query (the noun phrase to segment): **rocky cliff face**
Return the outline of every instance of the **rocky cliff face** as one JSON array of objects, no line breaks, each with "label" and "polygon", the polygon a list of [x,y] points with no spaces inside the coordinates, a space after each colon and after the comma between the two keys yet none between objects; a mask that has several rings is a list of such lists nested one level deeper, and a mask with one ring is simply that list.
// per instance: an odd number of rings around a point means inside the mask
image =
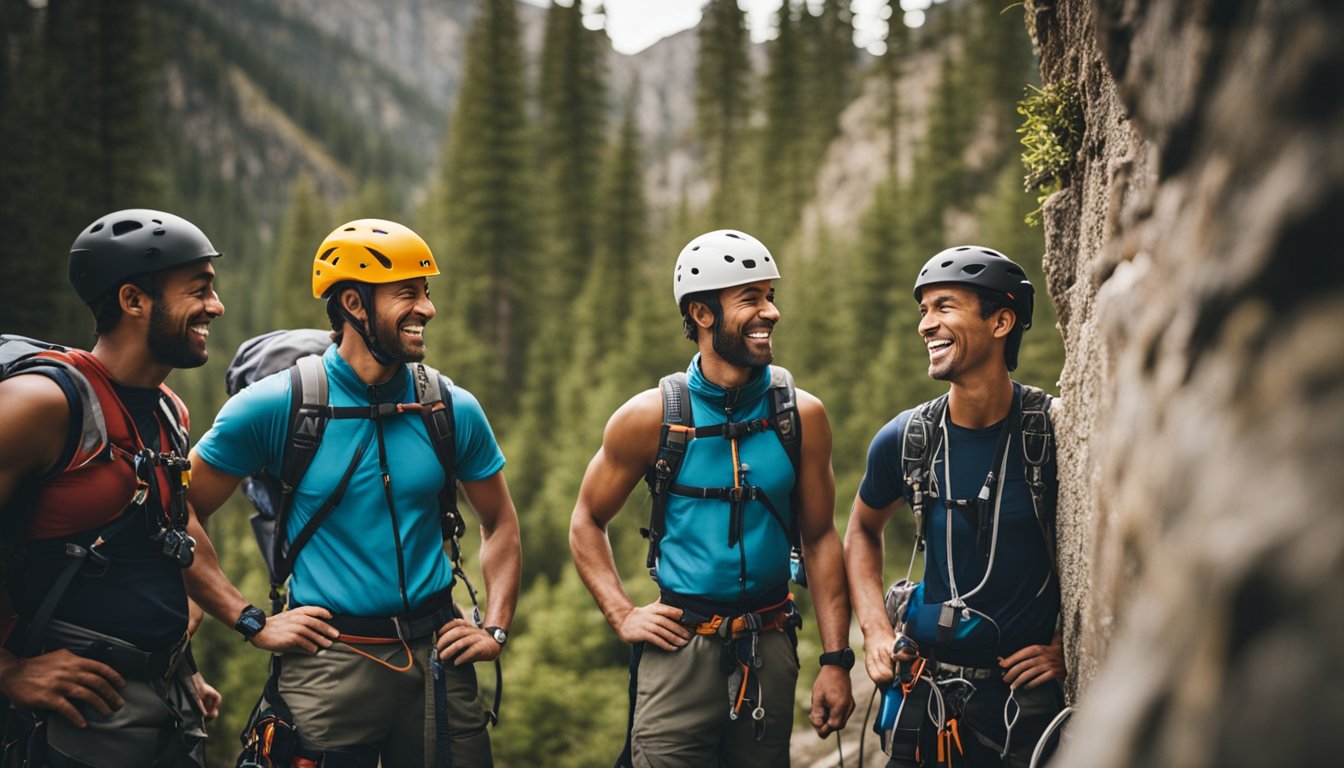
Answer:
[{"label": "rocky cliff face", "polygon": [[1104,0],[1060,3],[1028,2],[1028,22],[1041,46],[1044,82],[1073,81],[1080,88],[1087,129],[1070,185],[1046,202],[1047,272],[1069,355],[1061,384],[1067,407],[1059,420],[1061,468],[1061,556],[1073,689],[1081,706],[1063,766],[1326,765],[1339,760],[1325,735],[1344,722],[1344,475],[1344,266],[1340,262],[1344,211],[1344,7],[1324,0]]}]

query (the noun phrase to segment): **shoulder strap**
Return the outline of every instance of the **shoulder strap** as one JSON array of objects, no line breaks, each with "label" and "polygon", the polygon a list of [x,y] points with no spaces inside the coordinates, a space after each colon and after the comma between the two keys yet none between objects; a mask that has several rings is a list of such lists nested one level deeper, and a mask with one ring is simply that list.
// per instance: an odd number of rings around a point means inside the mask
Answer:
[{"label": "shoulder strap", "polygon": [[800,520],[801,497],[799,491],[799,481],[802,471],[801,451],[802,425],[797,403],[796,388],[791,373],[781,366],[771,365],[771,391],[772,407],[771,424],[793,467],[795,481],[790,494],[790,519],[788,529],[791,552],[791,576],[796,583],[803,587],[807,586],[806,570],[803,561]]},{"label": "shoulder strap", "polygon": [[280,474],[281,498],[277,509],[273,536],[271,543],[271,561],[273,565],[271,599],[274,605],[283,599],[279,589],[286,579],[302,544],[296,537],[295,546],[289,547],[286,542],[287,519],[292,506],[295,490],[311,464],[319,447],[328,419],[328,385],[323,359],[317,355],[299,358],[289,370],[291,388],[287,435],[282,457]]},{"label": "shoulder strap", "polygon": [[663,412],[658,451],[654,463],[645,474],[652,498],[652,504],[649,527],[640,531],[650,541],[646,564],[652,573],[656,568],[659,554],[659,544],[664,532],[667,493],[680,469],[691,433],[685,429],[673,429],[673,427],[694,427],[688,381],[684,371],[663,376],[659,383]]},{"label": "shoulder strap", "polygon": [[443,539],[452,543],[452,558],[455,565],[460,560],[459,541],[465,530],[465,524],[457,504],[456,475],[455,417],[452,405],[452,381],[434,369],[421,363],[409,363],[417,401],[422,406],[420,413],[445,476],[445,481],[439,492],[440,521]]},{"label": "shoulder strap", "polygon": [[928,493],[932,491],[935,479],[932,475],[933,459],[941,445],[942,432],[938,427],[942,421],[947,407],[947,394],[921,404],[915,409],[905,427],[902,443],[902,468],[904,476],[903,492],[915,518],[917,549],[923,550],[924,543],[925,505]]}]

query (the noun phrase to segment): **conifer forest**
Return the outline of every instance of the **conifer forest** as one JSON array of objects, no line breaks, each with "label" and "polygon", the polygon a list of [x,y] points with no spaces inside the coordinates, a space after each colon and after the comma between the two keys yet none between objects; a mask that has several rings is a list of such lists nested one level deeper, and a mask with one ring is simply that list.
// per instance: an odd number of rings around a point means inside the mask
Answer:
[{"label": "conifer forest", "polygon": [[[1108,268],[1061,278],[1049,265],[1072,258],[1059,207],[1083,179],[1081,162],[1105,151],[1082,137],[1100,102],[1082,74],[1041,79],[1097,26],[1049,27],[1053,3],[980,0],[874,4],[879,33],[856,46],[855,12],[847,0],[783,0],[756,41],[737,0],[706,0],[699,24],[634,54],[615,53],[602,29],[599,2],[497,0],[0,0],[0,330],[90,348],[93,320],[65,280],[68,247],[81,228],[103,213],[134,206],[165,209],[198,223],[220,251],[217,289],[228,312],[211,325],[209,363],[167,379],[190,407],[192,439],[200,438],[227,397],[223,373],[240,342],[274,328],[329,327],[322,302],[310,296],[311,263],[321,238],[347,219],[375,217],[404,222],[428,241],[443,273],[429,282],[438,315],[426,327],[427,361],[479,397],[508,460],[505,474],[519,513],[524,556],[522,593],[503,660],[504,706],[491,740],[498,766],[610,766],[626,738],[629,651],[604,620],[571,564],[567,530],[581,479],[614,409],[692,357],[669,287],[677,253],[697,233],[732,227],[758,236],[780,263],[775,359],[826,406],[833,432],[837,528],[843,532],[874,433],[897,413],[947,390],[930,378],[911,289],[919,267],[950,245],[985,244],[1024,264],[1036,288],[1036,311],[1014,378],[1057,394],[1083,359],[1105,376],[1122,358],[1076,356],[1060,298],[1079,282],[1109,278]],[[240,731],[268,673],[267,656],[209,617],[194,640],[195,659],[225,701],[208,745],[213,764],[233,765]],[[224,569],[255,605],[268,605],[266,572],[248,521],[252,508],[237,493],[208,523]],[[805,721],[820,646],[807,591],[795,589],[803,615],[794,738],[795,765],[838,765],[834,738],[820,742]],[[644,567],[649,496],[641,483],[609,530],[617,562],[637,604],[658,594]],[[1107,644],[1070,645],[1070,696],[1084,695]],[[914,526],[901,514],[886,533],[888,577],[904,576]],[[844,736],[845,765],[853,765],[870,693],[860,662],[854,672],[857,709]],[[1061,449],[1081,484],[1107,478],[1092,457]],[[467,512],[466,567],[477,585],[479,536]],[[1116,200],[1093,206],[1110,233],[1127,224]],[[1088,631],[1082,608],[1064,618],[1071,642]],[[1339,297],[1338,242],[1325,279]],[[1093,412],[1103,411],[1104,391],[1078,391]],[[1085,586],[1065,590],[1066,607],[1088,602]],[[904,6],[926,6],[920,26],[908,26]],[[864,765],[882,765],[870,732]],[[1134,174],[1161,167],[1153,148]],[[1074,421],[1069,439],[1086,440],[1087,425]],[[1340,391],[1338,367],[1321,385]],[[1116,124],[1144,111],[1115,109]],[[1105,549],[1081,542],[1079,559]],[[1164,135],[1141,117],[1135,130]],[[481,665],[486,696],[494,676]],[[1130,1],[1140,11],[1165,3]]]}]

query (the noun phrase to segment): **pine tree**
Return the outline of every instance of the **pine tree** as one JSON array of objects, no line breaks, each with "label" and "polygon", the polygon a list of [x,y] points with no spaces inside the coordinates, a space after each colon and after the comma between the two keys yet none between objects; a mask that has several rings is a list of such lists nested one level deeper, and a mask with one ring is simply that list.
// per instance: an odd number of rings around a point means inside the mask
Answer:
[{"label": "pine tree", "polygon": [[776,16],[777,37],[769,46],[764,88],[765,100],[764,104],[765,122],[760,142],[760,182],[758,188],[757,237],[767,243],[782,243],[793,229],[809,188],[806,177],[815,164],[804,159],[807,109],[802,102],[805,96],[802,76],[805,55],[804,40],[800,39],[798,12],[793,3],[785,1]]},{"label": "pine tree", "polygon": [[[534,238],[530,202],[529,136],[523,76],[525,69],[516,7],[508,0],[483,1],[467,37],[465,71],[449,133],[439,193],[434,196],[428,216],[438,241],[447,243],[440,267],[451,275],[447,323],[440,323],[433,341],[436,356],[457,378],[465,376],[479,390],[492,392],[506,409],[516,398],[523,357],[520,350],[529,328],[522,300],[535,285],[529,271]],[[483,348],[489,356],[483,360],[479,353]]]},{"label": "pine tree", "polygon": [[751,105],[749,91],[752,73],[747,47],[749,41],[744,15],[736,0],[710,0],[704,9],[697,33],[699,45],[696,66],[696,131],[706,147],[708,173],[715,189],[712,209],[736,215],[747,192],[738,172],[739,157]]}]

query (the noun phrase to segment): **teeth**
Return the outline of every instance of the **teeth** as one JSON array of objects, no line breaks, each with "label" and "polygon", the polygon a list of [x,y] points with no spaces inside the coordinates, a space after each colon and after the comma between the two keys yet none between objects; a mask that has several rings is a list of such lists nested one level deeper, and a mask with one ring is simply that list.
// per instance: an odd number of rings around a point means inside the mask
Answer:
[{"label": "teeth", "polygon": [[949,340],[936,340],[928,343],[928,349],[931,350],[939,349],[946,346],[950,346],[952,342]]},{"label": "teeth", "polygon": [[209,333],[208,325],[203,324],[189,326],[189,330],[204,337],[208,337]]},{"label": "teeth", "polygon": [[419,336],[423,334],[424,326],[420,325],[411,326],[403,326],[402,331],[410,335]]},{"label": "teeth", "polygon": [[759,339],[768,339],[770,335],[768,332],[754,332],[746,335],[750,338]]}]

